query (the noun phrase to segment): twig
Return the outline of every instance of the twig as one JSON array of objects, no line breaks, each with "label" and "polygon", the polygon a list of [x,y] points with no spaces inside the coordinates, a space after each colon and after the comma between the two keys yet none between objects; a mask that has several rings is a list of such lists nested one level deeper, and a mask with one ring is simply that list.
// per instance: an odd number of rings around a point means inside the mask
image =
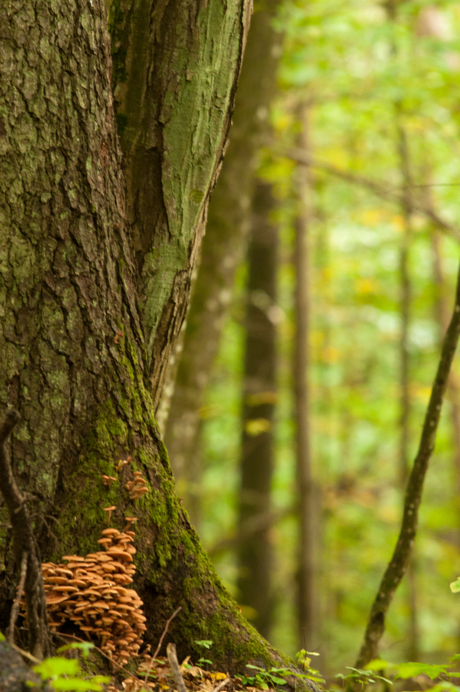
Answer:
[{"label": "twig", "polygon": [[422,431],[419,447],[409,479],[405,495],[403,519],[399,536],[394,552],[381,581],[370,614],[362,646],[355,667],[362,668],[370,661],[377,657],[378,646],[384,631],[386,614],[395,593],[406,571],[417,529],[418,512],[421,501],[423,486],[430,458],[434,449],[437,429],[449,374],[460,334],[460,270],[459,268],[454,308],[451,320],[443,341],[440,360],[434,381]]},{"label": "twig", "polygon": [[187,692],[178,661],[176,652],[176,648],[175,644],[170,642],[167,646],[167,655],[171,670],[174,680],[178,692]]},{"label": "twig", "polygon": [[23,551],[20,574],[20,578],[17,595],[12,607],[10,618],[9,633],[8,639],[10,644],[14,645],[14,630],[19,611],[20,603],[24,589],[24,587],[27,571],[28,555],[28,551]]},{"label": "twig", "polygon": [[13,643],[11,643],[10,646],[22,656],[26,658],[35,664],[40,664],[41,660],[37,658],[28,652],[22,649]]},{"label": "twig", "polygon": [[227,677],[216,686],[212,692],[221,692],[219,691],[230,682],[231,678]]},{"label": "twig", "polygon": [[[321,170],[333,176],[351,183],[365,188],[371,191],[377,196],[392,202],[400,204],[407,202],[403,194],[394,191],[380,182],[371,180],[364,177],[336,167],[330,164],[311,157],[308,153],[301,149],[292,149],[280,151],[279,154],[300,164]],[[460,241],[460,230],[456,227],[438,215],[430,206],[410,200],[410,211],[424,214],[435,226],[451,235],[455,240]]]},{"label": "twig", "polygon": [[165,636],[168,630],[170,622],[174,619],[181,609],[180,605],[174,612],[170,618],[166,621],[165,627],[161,636],[156,650],[152,657],[145,677],[144,682],[147,683],[153,663],[157,656],[160,650]]}]

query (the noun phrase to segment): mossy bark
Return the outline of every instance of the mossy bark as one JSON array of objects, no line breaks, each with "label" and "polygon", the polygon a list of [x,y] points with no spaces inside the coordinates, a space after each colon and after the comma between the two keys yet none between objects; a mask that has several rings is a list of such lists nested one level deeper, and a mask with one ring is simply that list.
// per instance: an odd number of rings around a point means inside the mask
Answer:
[{"label": "mossy bark", "polygon": [[229,132],[232,110],[252,6],[250,0],[215,0],[207,4],[196,0],[173,0],[158,2],[151,0],[114,0],[111,10],[111,29],[115,62],[115,94],[118,121],[121,127],[121,143],[126,161],[128,222],[133,239],[139,276],[139,292],[147,347],[148,365],[156,408],[172,349],[180,330],[188,305],[192,274],[204,233],[209,196],[216,182]]},{"label": "mossy bark", "polygon": [[[43,560],[60,560],[64,554],[93,552],[105,520],[103,506],[116,504],[112,524],[121,527],[126,512],[139,517],[136,587],[144,600],[148,624],[146,640],[156,645],[167,618],[180,604],[182,611],[172,624],[169,635],[178,645],[180,653],[194,654],[194,641],[205,638],[214,640],[213,660],[228,670],[240,669],[249,661],[264,663],[278,656],[244,620],[222,587],[176,497],[167,455],[156,428],[152,387],[152,341],[159,330],[146,315],[143,276],[140,291],[137,237],[126,220],[125,189],[111,93],[111,62],[105,10],[102,0],[12,0],[0,4],[0,268],[0,354],[0,409],[13,405],[22,415],[10,447],[13,470],[22,490],[26,491]],[[0,626],[5,626],[16,584],[10,531],[0,530]],[[133,504],[123,487],[134,469],[142,470],[151,492]],[[133,458],[110,489],[102,485],[101,473],[113,475],[119,458]],[[224,140],[231,99],[222,103],[220,142]],[[171,297],[174,281],[159,260],[158,271]],[[184,113],[181,98],[169,106]],[[229,15],[242,10],[236,3],[228,8]],[[244,31],[233,36],[240,48]],[[195,8],[203,20],[206,6]],[[160,338],[173,339],[171,329]],[[177,162],[180,157],[176,148],[172,158]],[[150,65],[160,73],[164,66]],[[158,216],[164,212],[160,198]]]},{"label": "mossy bark", "polygon": [[236,98],[234,122],[230,134],[230,141],[221,172],[210,202],[206,235],[203,242],[201,261],[188,317],[184,343],[166,427],[165,438],[176,478],[186,479],[187,485],[182,491],[189,508],[199,501],[197,471],[191,468],[188,459],[198,457],[200,414],[204,393],[219,344],[223,321],[228,314],[235,272],[245,254],[258,150],[270,142],[269,108],[276,92],[276,74],[283,36],[272,27],[279,0],[268,0],[257,3],[251,23]]}]

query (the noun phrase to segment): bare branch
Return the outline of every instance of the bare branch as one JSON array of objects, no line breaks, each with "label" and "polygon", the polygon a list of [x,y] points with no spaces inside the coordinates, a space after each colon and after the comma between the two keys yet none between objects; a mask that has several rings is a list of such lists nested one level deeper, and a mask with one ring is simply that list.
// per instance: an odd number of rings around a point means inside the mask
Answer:
[{"label": "bare branch", "polygon": [[17,595],[12,608],[10,617],[9,634],[8,640],[12,646],[14,643],[14,630],[19,611],[20,603],[24,589],[25,582],[27,571],[28,555],[28,551],[23,551],[21,565],[20,578]]},{"label": "bare branch", "polygon": [[395,191],[395,188],[390,188],[378,181],[374,181],[367,178],[336,167],[328,163],[317,160],[301,149],[291,148],[279,154],[300,164],[321,170],[333,176],[341,179],[345,181],[369,190],[377,196],[381,198],[399,205],[410,204],[410,211],[421,213],[428,219],[438,228],[455,239],[460,242],[460,230],[454,225],[444,219],[435,212],[431,206],[425,204],[419,200],[415,201],[412,197],[409,201],[403,192]]},{"label": "bare branch", "polygon": [[39,659],[51,654],[52,648],[50,635],[47,623],[46,601],[41,566],[40,552],[33,533],[30,519],[25,502],[16,484],[11,468],[6,446],[9,435],[20,418],[19,413],[14,410],[9,410],[0,428],[0,488],[6,503],[8,510],[13,532],[15,553],[18,561],[23,558],[24,553],[28,554],[25,581],[25,591],[27,610],[29,637],[29,647],[32,654]]},{"label": "bare branch", "polygon": [[157,656],[160,650],[165,636],[168,630],[170,622],[174,619],[181,609],[180,605],[174,612],[171,617],[166,621],[165,627],[161,636],[155,652],[151,658],[149,666],[146,673],[144,682],[147,683],[148,679],[153,663]]},{"label": "bare branch", "polygon": [[384,631],[386,614],[395,593],[406,571],[417,529],[418,512],[421,501],[423,486],[430,458],[434,449],[437,429],[449,374],[460,334],[460,268],[459,270],[456,291],[455,304],[451,320],[443,342],[440,360],[434,381],[422,431],[419,447],[409,479],[406,491],[402,524],[398,540],[394,552],[381,581],[370,614],[362,646],[356,664],[356,668],[361,668],[376,657],[379,643]]}]

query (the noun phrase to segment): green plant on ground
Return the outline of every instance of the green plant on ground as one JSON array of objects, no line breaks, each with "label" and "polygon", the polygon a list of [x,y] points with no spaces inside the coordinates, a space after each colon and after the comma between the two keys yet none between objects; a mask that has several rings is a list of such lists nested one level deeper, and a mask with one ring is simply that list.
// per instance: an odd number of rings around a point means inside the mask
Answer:
[{"label": "green plant on ground", "polygon": [[[102,692],[103,688],[102,685],[110,682],[110,677],[99,675],[89,677],[85,677],[85,673],[81,668],[79,662],[75,659],[70,659],[60,656],[47,658],[39,664],[33,667],[34,672],[38,674],[44,681],[49,681],[52,689],[67,692]],[[88,642],[73,643],[60,648],[57,652],[60,653],[73,649],[81,650],[85,659],[88,655],[89,651],[94,645]]]}]

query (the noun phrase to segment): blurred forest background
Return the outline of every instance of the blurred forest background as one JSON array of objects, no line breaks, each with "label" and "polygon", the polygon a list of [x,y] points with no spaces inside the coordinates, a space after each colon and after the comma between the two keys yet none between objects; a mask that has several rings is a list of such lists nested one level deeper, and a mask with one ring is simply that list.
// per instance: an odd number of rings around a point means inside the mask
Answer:
[{"label": "blurred forest background", "polygon": [[[181,497],[223,580],[247,616],[276,647],[291,655],[302,648],[321,653],[313,663],[328,675],[355,661],[375,593],[398,536],[405,484],[416,450],[446,325],[452,309],[460,239],[460,3],[450,1],[268,0],[256,3],[228,152],[211,205],[208,228],[188,321],[159,416]],[[381,655],[391,660],[442,661],[460,650],[460,599],[448,586],[460,573],[460,367],[450,380],[435,451],[427,476],[413,560],[389,612]]]}]

